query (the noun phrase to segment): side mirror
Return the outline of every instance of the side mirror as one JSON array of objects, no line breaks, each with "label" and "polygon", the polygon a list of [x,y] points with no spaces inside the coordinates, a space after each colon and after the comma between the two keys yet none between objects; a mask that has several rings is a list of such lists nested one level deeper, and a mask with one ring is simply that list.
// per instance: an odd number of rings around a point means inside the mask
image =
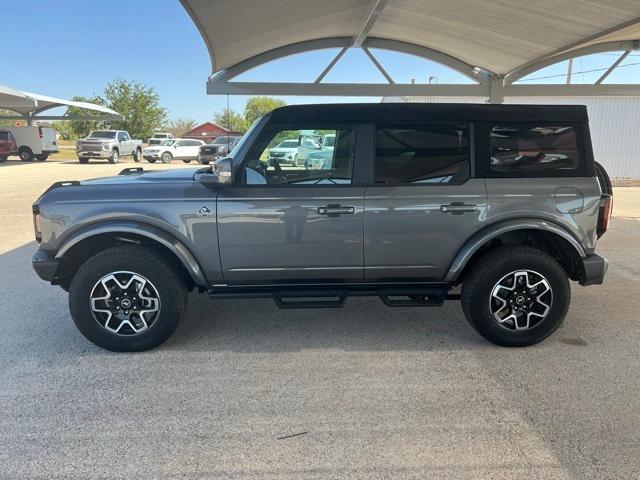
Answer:
[{"label": "side mirror", "polygon": [[220,184],[232,184],[232,161],[230,157],[226,157],[217,160],[213,163],[212,168],[213,173],[218,176]]}]

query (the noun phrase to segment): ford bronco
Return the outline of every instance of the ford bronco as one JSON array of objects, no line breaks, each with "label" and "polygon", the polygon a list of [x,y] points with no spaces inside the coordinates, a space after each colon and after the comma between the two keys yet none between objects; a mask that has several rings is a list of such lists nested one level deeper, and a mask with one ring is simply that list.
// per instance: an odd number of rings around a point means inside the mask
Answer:
[{"label": "ford bronco", "polygon": [[[607,230],[612,205],[611,186],[606,173],[593,159],[585,106],[544,106],[445,104],[292,105],[274,110],[257,121],[228,156],[207,167],[150,172],[137,168],[125,169],[116,177],[54,183],[33,205],[35,235],[40,245],[32,260],[38,276],[68,291],[71,315],[79,330],[95,344],[114,351],[137,351],[156,347],[171,335],[185,311],[189,290],[205,292],[214,298],[273,297],[278,307],[340,307],[349,296],[378,296],[389,307],[429,307],[457,298],[470,324],[489,341],[502,346],[527,346],[541,341],[559,327],[570,305],[570,279],[583,285],[602,284],[608,262],[595,253],[597,239]],[[281,164],[269,150],[310,130],[318,136],[336,136],[331,157],[314,168]]]}]

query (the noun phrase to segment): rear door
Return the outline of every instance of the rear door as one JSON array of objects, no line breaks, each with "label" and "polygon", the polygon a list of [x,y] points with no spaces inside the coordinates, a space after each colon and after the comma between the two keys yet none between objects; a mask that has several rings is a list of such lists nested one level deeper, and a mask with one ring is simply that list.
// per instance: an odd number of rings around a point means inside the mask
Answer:
[{"label": "rear door", "polygon": [[423,124],[378,124],[375,129],[374,185],[367,189],[364,228],[365,252],[365,281],[386,281],[398,279],[421,281],[439,281],[443,279],[453,259],[465,241],[485,224],[487,213],[487,195],[484,179],[471,178],[471,127],[467,124],[445,123],[427,123]]},{"label": "rear door", "polygon": [[44,127],[39,127],[39,132],[42,143],[42,151],[50,152],[54,152],[58,151],[57,142],[57,137],[56,130],[52,128]]},{"label": "rear door", "polygon": [[223,188],[218,195],[217,211],[220,255],[225,280],[231,284],[310,282],[321,281],[363,281],[363,220],[365,187],[354,184],[356,131],[352,126],[320,125],[314,128],[319,131],[329,130],[337,134],[337,145],[334,156],[325,169],[311,171],[304,168],[281,164],[278,160],[269,160],[269,150],[288,138],[298,138],[299,130],[295,128],[274,127],[263,133],[236,179],[238,184]]}]

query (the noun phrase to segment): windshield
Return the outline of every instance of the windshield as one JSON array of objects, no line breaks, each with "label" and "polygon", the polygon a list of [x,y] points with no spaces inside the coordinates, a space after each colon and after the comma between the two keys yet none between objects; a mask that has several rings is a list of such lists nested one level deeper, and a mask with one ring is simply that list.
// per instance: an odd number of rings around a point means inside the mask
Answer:
[{"label": "windshield", "polygon": [[98,138],[111,139],[115,138],[117,132],[113,131],[92,131],[88,138]]},{"label": "windshield", "polygon": [[170,137],[169,136],[169,135],[165,133],[156,133],[155,135],[154,133],[154,138],[158,138],[162,139]]},{"label": "windshield", "polygon": [[212,142],[210,143],[213,145],[224,145],[228,144],[231,140],[229,137],[218,137]]},{"label": "windshield", "polygon": [[282,142],[276,147],[279,148],[297,148],[298,146],[298,141],[296,140],[287,140]]},{"label": "windshield", "polygon": [[173,139],[168,139],[170,140],[165,140],[161,142],[161,145],[166,146],[170,146],[177,141]]}]

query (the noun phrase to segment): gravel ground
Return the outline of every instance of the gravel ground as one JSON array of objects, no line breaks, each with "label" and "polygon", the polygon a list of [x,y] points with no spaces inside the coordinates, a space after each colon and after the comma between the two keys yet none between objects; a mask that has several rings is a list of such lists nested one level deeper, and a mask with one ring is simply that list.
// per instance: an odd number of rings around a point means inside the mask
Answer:
[{"label": "gravel ground", "polygon": [[[327,479],[334,478],[635,479],[640,469],[640,363],[639,346],[640,220],[640,187],[616,190],[616,216],[598,251],[612,261],[604,287],[573,287],[573,304],[562,328],[542,344],[527,349],[503,349],[488,344],[467,325],[458,303],[450,302],[440,309],[387,308],[377,299],[351,298],[342,310],[278,310],[269,300],[215,301],[192,294],[188,314],[172,338],[160,349],[140,354],[113,354],[94,347],[77,332],[69,316],[65,292],[36,279],[29,262],[35,248],[29,206],[47,186],[57,180],[109,175],[129,165],[79,164],[72,162],[23,163],[10,161],[0,165],[1,206],[0,253],[0,326],[0,478],[140,478]],[[152,168],[177,168],[177,164]]]}]

